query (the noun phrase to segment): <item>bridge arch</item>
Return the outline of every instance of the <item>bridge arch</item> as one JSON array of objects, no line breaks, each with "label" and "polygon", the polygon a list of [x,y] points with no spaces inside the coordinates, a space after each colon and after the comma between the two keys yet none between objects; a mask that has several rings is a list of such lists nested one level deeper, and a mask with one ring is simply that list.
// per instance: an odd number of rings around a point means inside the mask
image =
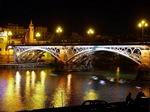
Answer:
[{"label": "bridge arch", "polygon": [[85,50],[75,54],[74,56],[70,58],[67,62],[69,62],[73,59],[79,56],[86,54],[93,53],[91,52],[104,51],[111,52],[119,54],[127,58],[128,58],[133,61],[139,65],[141,65],[141,64],[140,60],[136,60],[136,59],[131,57],[130,55],[129,57],[129,54],[117,51],[118,50],[106,49],[102,48],[98,48],[94,50]]},{"label": "bridge arch", "polygon": [[40,48],[36,47],[38,48],[33,48],[27,49],[21,52],[20,53],[17,57],[18,57],[25,53],[29,51],[33,51],[38,50],[47,52],[57,59],[63,62],[64,62],[64,61],[60,59],[57,55],[56,56],[54,52],[53,54],[53,52],[46,49],[41,48],[39,47]]}]

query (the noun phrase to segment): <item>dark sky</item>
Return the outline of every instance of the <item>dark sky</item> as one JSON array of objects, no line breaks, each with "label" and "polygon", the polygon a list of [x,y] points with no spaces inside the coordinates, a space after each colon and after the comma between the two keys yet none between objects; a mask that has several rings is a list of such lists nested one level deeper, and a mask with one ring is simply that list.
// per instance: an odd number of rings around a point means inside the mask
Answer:
[{"label": "dark sky", "polygon": [[52,31],[56,25],[60,24],[60,25],[64,26],[64,29],[69,32],[82,32],[89,26],[93,26],[99,34],[122,34],[131,32],[135,30],[136,29],[136,25],[139,19],[144,18],[145,18],[150,21],[150,0],[96,0],[45,0],[0,0],[0,8],[1,12],[0,21],[0,25],[4,25],[8,23],[15,23],[21,25],[28,26],[30,19],[32,19],[34,24],[37,25],[41,25],[46,26]]}]

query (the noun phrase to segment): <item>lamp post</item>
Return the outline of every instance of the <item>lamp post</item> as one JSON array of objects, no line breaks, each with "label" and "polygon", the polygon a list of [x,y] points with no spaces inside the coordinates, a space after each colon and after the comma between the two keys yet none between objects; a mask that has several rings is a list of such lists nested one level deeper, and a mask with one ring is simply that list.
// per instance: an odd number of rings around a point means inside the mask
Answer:
[{"label": "lamp post", "polygon": [[55,31],[58,36],[59,38],[60,36],[63,32],[63,28],[61,26],[57,26],[56,30]]},{"label": "lamp post", "polygon": [[8,43],[7,49],[8,51],[8,64],[9,62],[9,55],[10,55],[9,51],[10,47],[9,49],[10,45],[9,47],[10,43],[10,39],[12,35],[12,32],[11,31],[7,31]]},{"label": "lamp post", "polygon": [[37,38],[41,37],[41,33],[40,32],[36,32],[36,36],[35,34],[36,38]]},{"label": "lamp post", "polygon": [[63,30],[61,26],[58,26],[56,29],[56,33],[59,34],[63,32]]},{"label": "lamp post", "polygon": [[39,38],[41,37],[41,33],[40,32],[36,32],[35,36],[36,38],[36,42],[38,43]]},{"label": "lamp post", "polygon": [[[95,34],[95,30],[93,28],[89,28],[86,33],[87,33],[88,37],[90,37],[94,35]],[[90,38],[90,40],[91,40],[91,39]]]},{"label": "lamp post", "polygon": [[93,28],[89,28],[87,31],[87,35],[90,35],[88,36],[93,35],[95,34],[95,30]]},{"label": "lamp post", "polygon": [[37,44],[39,44],[39,41],[38,43],[40,36],[41,38],[41,33],[40,32],[36,32],[36,34],[35,35]]},{"label": "lamp post", "polygon": [[138,27],[141,28],[142,32],[142,41],[144,41],[144,28],[148,27],[148,24],[146,20],[142,20],[138,23]]},{"label": "lamp post", "polygon": [[12,36],[12,32],[10,31],[7,32],[8,40],[9,45],[10,43],[10,37]]}]

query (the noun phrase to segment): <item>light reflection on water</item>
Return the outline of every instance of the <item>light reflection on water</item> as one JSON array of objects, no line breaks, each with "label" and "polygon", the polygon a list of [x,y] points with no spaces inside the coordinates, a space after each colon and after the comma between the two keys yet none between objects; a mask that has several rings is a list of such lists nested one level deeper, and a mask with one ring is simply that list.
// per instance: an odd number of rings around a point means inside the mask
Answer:
[{"label": "light reflection on water", "polygon": [[[7,84],[5,88],[7,90],[3,93],[2,100],[2,105],[1,109],[3,110],[7,109],[7,111],[18,110],[18,109],[22,109],[22,104],[21,100],[20,87],[21,76],[19,72],[17,71],[15,75],[14,73],[15,76],[12,75],[14,74],[10,74],[7,76]],[[12,108],[9,108],[10,107]]]},{"label": "light reflection on water", "polygon": [[[65,77],[61,77],[59,81],[58,80],[58,84],[54,94],[52,103],[54,107],[60,107],[68,105],[69,99],[70,101],[71,89],[71,83],[72,75],[70,74],[67,75],[67,80],[65,80]],[[65,83],[66,81],[67,83],[68,84]]]},{"label": "light reflection on water", "polygon": [[86,91],[84,98],[84,100],[94,100],[98,99],[98,95],[96,91],[93,89],[88,89],[90,90]]},{"label": "light reflection on water", "polygon": [[[1,70],[0,81],[0,111],[8,111],[27,110],[43,108],[54,107],[59,107],[73,105],[77,105],[81,104],[84,100],[94,100],[98,99],[101,100],[105,100],[109,102],[112,101],[116,101],[125,100],[125,98],[129,91],[133,93],[133,99],[136,95],[139,90],[135,88],[136,84],[132,84],[128,83],[123,84],[115,83],[116,82],[110,83],[106,82],[106,84],[102,86],[99,82],[100,78],[98,75],[98,80],[92,80],[93,73],[84,72],[64,73],[53,73],[51,70],[47,69],[39,69],[37,70]],[[150,96],[150,90],[149,86],[150,82],[145,84],[141,85],[146,96]],[[116,73],[114,73],[115,79],[118,80],[121,78],[120,69],[121,68],[117,68]]]},{"label": "light reflection on water", "polygon": [[120,76],[120,67],[117,67],[116,74],[116,80],[118,83]]},{"label": "light reflection on water", "polygon": [[54,93],[53,100],[52,99],[53,103],[52,101],[54,107],[60,107],[66,105],[66,97],[65,84],[65,80],[63,76],[58,82],[57,88],[56,88]]}]

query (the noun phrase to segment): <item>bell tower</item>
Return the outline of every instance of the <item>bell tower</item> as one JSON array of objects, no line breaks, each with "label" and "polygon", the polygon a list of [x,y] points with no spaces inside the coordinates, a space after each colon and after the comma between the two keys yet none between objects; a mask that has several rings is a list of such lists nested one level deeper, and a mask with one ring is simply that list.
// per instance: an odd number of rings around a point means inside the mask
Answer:
[{"label": "bell tower", "polygon": [[29,43],[34,43],[34,26],[32,22],[32,21],[31,19],[29,26]]}]

